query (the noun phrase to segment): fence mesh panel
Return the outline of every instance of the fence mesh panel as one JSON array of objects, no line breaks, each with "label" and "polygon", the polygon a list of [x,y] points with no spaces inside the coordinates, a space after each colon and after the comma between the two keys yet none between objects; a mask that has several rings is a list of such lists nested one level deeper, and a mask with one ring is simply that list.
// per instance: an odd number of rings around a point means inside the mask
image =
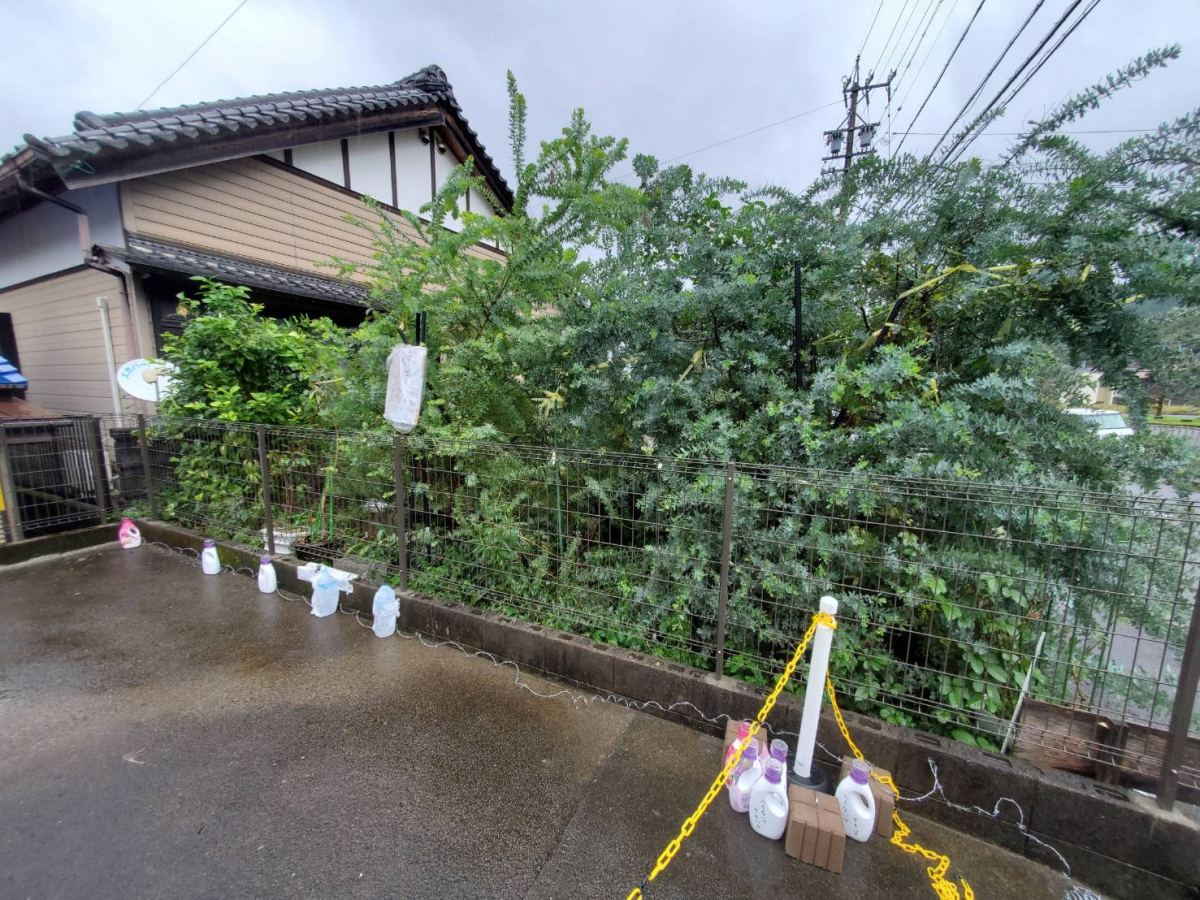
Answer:
[{"label": "fence mesh panel", "polygon": [[[145,496],[147,461],[159,517],[257,547],[267,547],[264,462],[275,549],[357,571],[370,581],[406,581],[411,590],[479,606],[710,670],[717,667],[725,528],[729,538],[722,672],[767,685],[780,671],[823,593],[838,597],[840,626],[830,669],[849,707],[998,750],[1010,747],[1052,765],[1145,783],[1159,773],[1200,574],[1200,504],[1186,500],[764,466],[735,466],[727,505],[727,463],[194,420],[146,417],[146,454],[142,456],[139,419],[71,419],[19,439],[7,430],[9,468],[19,484],[22,519],[44,525],[97,519],[104,509]],[[1180,783],[1200,789],[1200,740],[1190,738]],[[94,447],[109,457],[98,483]]]}]

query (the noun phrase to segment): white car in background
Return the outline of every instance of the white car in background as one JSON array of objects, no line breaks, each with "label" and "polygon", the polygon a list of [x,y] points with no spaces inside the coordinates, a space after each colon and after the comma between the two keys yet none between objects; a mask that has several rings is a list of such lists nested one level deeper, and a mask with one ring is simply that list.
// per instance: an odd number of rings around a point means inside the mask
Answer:
[{"label": "white car in background", "polygon": [[1115,411],[1083,408],[1074,408],[1066,410],[1068,413],[1082,417],[1095,428],[1098,437],[1125,437],[1133,434],[1134,430],[1129,426],[1121,413]]}]

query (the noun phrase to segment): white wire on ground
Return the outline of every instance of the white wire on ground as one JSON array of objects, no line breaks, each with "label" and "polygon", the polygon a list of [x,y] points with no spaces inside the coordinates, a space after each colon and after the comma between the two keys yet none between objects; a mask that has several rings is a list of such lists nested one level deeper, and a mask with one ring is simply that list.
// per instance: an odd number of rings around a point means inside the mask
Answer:
[{"label": "white wire on ground", "polygon": [[[510,666],[516,674],[513,685],[541,699],[550,700],[568,697],[573,705],[587,707],[594,703],[610,703],[638,711],[653,709],[669,714],[688,707],[707,723],[717,726],[734,718],[728,714],[710,715],[689,701],[680,701],[665,705],[654,700],[639,701],[614,694],[588,694],[563,688],[550,692],[540,691],[523,680],[520,666],[514,661],[500,658],[489,652],[468,647],[452,640],[431,641],[418,631],[408,635],[398,627],[395,634],[405,640],[416,640],[429,649],[452,647],[468,656],[487,659],[496,667]],[[991,812],[978,806],[955,803],[946,796],[935,760],[926,758],[934,781],[929,791],[918,796],[898,796],[898,802],[918,804],[938,799],[952,809],[1001,821],[1001,809],[1010,804],[1017,812],[1017,828],[1027,838],[1052,853],[1059,862],[1068,878],[1073,878],[1070,865],[1058,850],[1029,831],[1024,810],[1016,800],[1005,796],[998,798]],[[146,546],[157,546],[182,555],[192,554],[192,567],[200,567],[199,553],[190,547],[173,547],[161,541],[146,541]],[[1097,895],[1083,887],[1072,884],[1062,900],[1103,900]],[[352,617],[359,626],[372,631],[372,626],[364,622],[360,613],[339,603],[337,612]],[[301,602],[311,608],[311,600],[300,594],[292,595],[277,587],[274,593],[287,602]],[[253,578],[258,574],[248,567],[234,567],[223,563],[219,573],[246,574]],[[835,762],[841,763],[842,757],[817,740],[816,745]],[[795,738],[797,733],[772,730],[772,734]]]}]

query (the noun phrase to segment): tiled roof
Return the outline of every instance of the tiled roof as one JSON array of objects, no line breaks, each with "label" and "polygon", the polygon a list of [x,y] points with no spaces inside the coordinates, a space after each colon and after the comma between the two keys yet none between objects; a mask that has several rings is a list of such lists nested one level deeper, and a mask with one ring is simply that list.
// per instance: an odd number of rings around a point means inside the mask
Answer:
[{"label": "tiled roof", "polygon": [[89,112],[76,113],[73,133],[57,137],[40,138],[27,134],[23,137],[31,149],[49,159],[73,160],[80,171],[86,172],[89,157],[132,151],[146,152],[146,148],[209,140],[216,136],[252,131],[292,130],[299,124],[322,120],[353,119],[392,109],[431,107],[447,107],[461,126],[481,170],[490,174],[504,193],[510,190],[464,115],[443,70],[434,64],[386,86],[310,90],[248,97],[154,110],[100,115]]},{"label": "tiled roof", "polygon": [[13,364],[8,361],[4,356],[0,355],[0,387],[19,388],[26,387],[28,383],[26,379]]},{"label": "tiled roof", "polygon": [[291,270],[263,263],[230,257],[129,234],[127,247],[105,247],[106,254],[132,263],[194,275],[201,275],[237,284],[289,294],[361,306],[367,301],[366,288],[335,279]]}]

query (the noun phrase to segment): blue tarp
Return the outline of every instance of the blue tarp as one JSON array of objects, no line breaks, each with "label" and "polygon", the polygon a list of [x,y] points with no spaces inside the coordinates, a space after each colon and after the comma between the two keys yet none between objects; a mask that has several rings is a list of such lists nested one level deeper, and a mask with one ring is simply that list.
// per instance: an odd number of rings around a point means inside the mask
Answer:
[{"label": "blue tarp", "polygon": [[20,388],[27,387],[28,383],[26,378],[4,357],[0,355],[0,387],[8,386]]}]

